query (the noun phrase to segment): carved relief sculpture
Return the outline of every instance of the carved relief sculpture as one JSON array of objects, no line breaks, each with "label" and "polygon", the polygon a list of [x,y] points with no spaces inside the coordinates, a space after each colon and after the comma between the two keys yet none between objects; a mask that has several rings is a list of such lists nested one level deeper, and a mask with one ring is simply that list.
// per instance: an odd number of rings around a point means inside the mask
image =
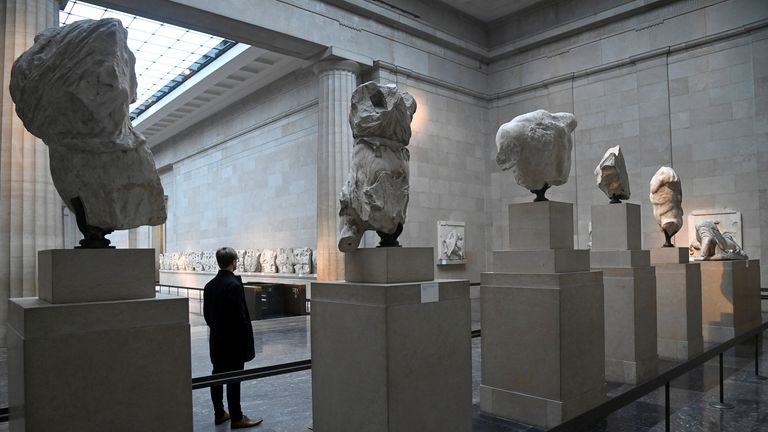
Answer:
[{"label": "carved relief sculpture", "polygon": [[653,207],[653,214],[656,221],[659,225],[665,237],[665,242],[663,247],[673,247],[671,239],[679,230],[683,225],[682,192],[679,178],[673,169],[668,167],[661,167],[652,178],[650,182],[650,201]]},{"label": "carved relief sculpture", "polygon": [[368,230],[375,230],[381,238],[380,246],[399,246],[397,238],[403,229],[409,196],[409,152],[407,148],[411,135],[410,123],[416,110],[416,101],[406,92],[400,92],[395,85],[381,85],[374,82],[368,82],[358,87],[352,94],[349,120],[355,140],[348,179],[340,197],[340,238],[338,246],[340,251],[349,252],[357,249],[364,232]]},{"label": "carved relief sculpture", "polygon": [[304,247],[306,248],[297,248],[293,249],[294,253],[294,272],[298,274],[307,274],[311,273],[312,265],[312,249]]},{"label": "carved relief sculpture", "polygon": [[277,273],[276,258],[276,254],[274,250],[269,249],[265,249],[261,252],[259,260],[260,262],[261,271],[265,273]]},{"label": "carved relief sculpture", "polygon": [[730,233],[721,233],[717,226],[714,222],[707,220],[702,220],[695,226],[696,236],[696,240],[691,242],[690,248],[693,256],[697,250],[699,255],[693,257],[695,261],[718,260],[744,260],[749,259],[747,255],[738,244]]},{"label": "carved relief sculpture", "polygon": [[117,19],[79,21],[60,28],[48,28],[35,37],[35,44],[15,61],[11,73],[10,93],[16,105],[16,112],[28,131],[42,139],[49,148],[51,174],[55,187],[66,205],[75,213],[78,227],[85,237],[80,243],[82,247],[110,247],[106,235],[117,229],[129,229],[144,225],[159,225],[166,221],[166,211],[163,189],[156,171],[153,157],[142,135],[133,130],[128,114],[128,105],[136,99],[135,59],[127,45],[127,32]]},{"label": "carved relief sculpture", "polygon": [[277,271],[280,273],[294,273],[294,254],[292,248],[278,248],[276,254],[276,260]]},{"label": "carved relief sculpture", "polygon": [[438,264],[461,264],[465,263],[465,222],[437,221],[438,233],[438,243],[439,259]]},{"label": "carved relief sculpture", "polygon": [[247,249],[245,255],[243,267],[245,272],[256,272],[258,260],[258,255],[256,251],[252,249]]},{"label": "carved relief sculpture", "polygon": [[618,145],[607,150],[594,172],[599,189],[607,195],[611,203],[619,203],[630,198],[630,188],[628,175],[623,154],[619,145]]},{"label": "carved relief sculpture", "polygon": [[571,134],[577,125],[574,115],[570,113],[558,113],[552,114],[544,110],[539,110],[518,116],[499,128],[496,137],[497,152],[496,161],[501,170],[511,170],[516,182],[536,195],[535,201],[546,201],[545,193],[548,188],[566,183],[570,172],[572,141]]}]

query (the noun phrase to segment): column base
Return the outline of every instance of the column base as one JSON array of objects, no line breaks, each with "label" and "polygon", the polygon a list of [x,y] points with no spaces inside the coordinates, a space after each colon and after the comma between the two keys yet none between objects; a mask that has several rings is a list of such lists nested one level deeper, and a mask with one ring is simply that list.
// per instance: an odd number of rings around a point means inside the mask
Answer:
[{"label": "column base", "polygon": [[618,359],[606,358],[606,380],[610,382],[615,382],[626,383],[635,385],[646,381],[654,377],[658,374],[658,357],[654,355],[641,360],[635,361],[631,361]]}]

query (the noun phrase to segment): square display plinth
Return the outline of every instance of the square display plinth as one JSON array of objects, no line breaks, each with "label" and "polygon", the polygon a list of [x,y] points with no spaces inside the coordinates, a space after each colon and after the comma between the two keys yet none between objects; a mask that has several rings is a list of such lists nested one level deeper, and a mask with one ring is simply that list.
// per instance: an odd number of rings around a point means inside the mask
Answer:
[{"label": "square display plinth", "polygon": [[345,281],[356,283],[380,283],[384,284],[410,282],[430,281],[434,279],[434,266],[433,247],[382,247],[380,248],[361,248],[351,252],[345,253]]},{"label": "square display plinth", "polygon": [[573,249],[574,240],[573,233],[573,204],[553,201],[543,201],[513,204],[508,205],[510,250],[519,251],[558,249]]},{"label": "square display plinth", "polygon": [[485,413],[547,428],[555,426],[605,401],[605,373],[602,272],[586,272],[540,274],[481,273],[482,369],[480,392],[480,409]]},{"label": "square display plinth", "polygon": [[190,334],[187,299],[167,296],[148,299],[54,305],[37,298],[19,298],[9,300],[9,396],[10,432],[154,430],[186,432],[193,430],[192,413]]},{"label": "square display plinth", "polygon": [[472,428],[471,346],[471,319],[468,281],[439,280],[422,283],[369,284],[342,282],[312,283],[312,318],[311,335],[313,414],[313,430],[317,432],[380,432],[425,431],[470,432]]},{"label": "square display plinth", "polygon": [[591,206],[592,228],[592,251],[637,250],[641,248],[641,228],[640,205],[628,203],[612,203],[614,204],[597,205]]},{"label": "square display plinth", "polygon": [[703,352],[702,318],[701,275],[699,263],[668,263],[655,265],[657,296],[657,311],[658,353],[660,357],[677,360],[686,360]]},{"label": "square display plinth", "polygon": [[732,261],[700,261],[702,288],[702,307],[703,337],[705,342],[723,342],[750,330],[761,324],[760,299],[760,265],[759,260],[736,260]]},{"label": "square display plinth", "polygon": [[637,384],[657,375],[657,358],[656,282],[654,267],[642,268],[603,268],[605,293],[604,301],[605,331],[606,381]]}]

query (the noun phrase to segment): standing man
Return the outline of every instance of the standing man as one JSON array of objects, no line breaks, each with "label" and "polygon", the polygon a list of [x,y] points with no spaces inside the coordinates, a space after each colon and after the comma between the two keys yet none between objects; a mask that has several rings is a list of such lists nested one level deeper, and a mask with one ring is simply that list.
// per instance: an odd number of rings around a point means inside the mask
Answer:
[{"label": "standing man", "polygon": [[[229,247],[222,247],[216,251],[216,259],[220,269],[218,273],[204,288],[204,317],[210,330],[209,337],[210,356],[214,374],[233,371],[243,370],[245,362],[252,360],[255,356],[253,336],[251,322],[245,301],[242,279],[234,274],[238,259],[236,251]],[[223,386],[211,386],[211,393],[214,409],[216,426],[231,419],[231,429],[246,428],[259,425],[264,419],[252,420],[242,414],[240,403],[240,382],[227,384],[227,402],[230,413],[225,412],[223,401]]]}]

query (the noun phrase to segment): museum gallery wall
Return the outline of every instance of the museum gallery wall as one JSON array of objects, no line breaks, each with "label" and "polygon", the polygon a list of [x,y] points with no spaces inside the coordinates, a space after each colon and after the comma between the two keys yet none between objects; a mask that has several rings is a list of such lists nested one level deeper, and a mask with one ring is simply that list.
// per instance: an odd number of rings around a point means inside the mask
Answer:
[{"label": "museum gallery wall", "polygon": [[[492,264],[491,251],[509,248],[507,204],[530,201],[531,195],[496,166],[495,132],[500,125],[521,114],[538,110],[574,113],[579,124],[573,135],[572,167],[567,183],[548,192],[550,199],[575,203],[574,246],[585,249],[589,242],[590,207],[604,202],[606,196],[594,185],[594,168],[608,148],[620,144],[626,158],[631,190],[644,191],[659,166],[672,166],[682,180],[684,214],[704,209],[725,209],[741,212],[742,248],[752,258],[768,257],[768,199],[766,189],[768,172],[766,82],[768,71],[766,29],[743,26],[754,21],[759,1],[677,2],[547,43],[535,44],[484,66],[486,80],[479,84],[458,73],[452,82],[410,71],[407,64],[395,68],[382,61],[358,75],[358,82],[395,83],[414,97],[420,107],[413,118],[410,146],[410,198],[408,220],[400,239],[405,246],[438,246],[437,221],[465,222],[465,264],[438,266],[436,277],[465,277],[475,282]],[[169,199],[165,252],[204,251],[226,243],[238,249],[314,247],[316,235],[316,158],[318,81],[310,66],[290,74],[152,149]],[[630,201],[642,205],[643,247],[661,245],[665,241],[653,217],[647,193],[636,193]],[[489,23],[490,49],[522,36],[509,33],[510,21]],[[688,226],[676,234],[675,245],[689,245]],[[361,246],[373,247],[378,241],[374,233],[365,234]],[[768,280],[764,267],[762,281]]]}]

